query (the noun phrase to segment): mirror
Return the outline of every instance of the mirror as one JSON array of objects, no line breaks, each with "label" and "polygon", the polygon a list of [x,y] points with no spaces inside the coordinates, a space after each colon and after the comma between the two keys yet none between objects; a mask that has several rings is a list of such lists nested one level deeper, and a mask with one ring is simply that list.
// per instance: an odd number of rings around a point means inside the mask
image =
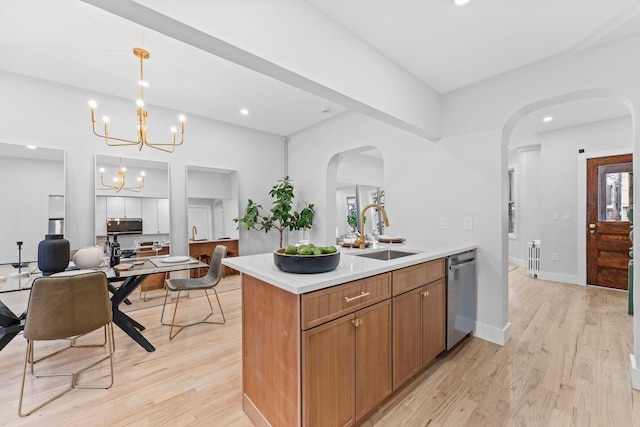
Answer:
[{"label": "mirror", "polygon": [[[4,184],[2,216],[0,223],[0,229],[2,237],[2,245],[0,245],[0,264],[18,263],[17,242],[22,241],[22,262],[36,262],[38,245],[46,234],[64,234],[65,200],[65,152],[61,150],[0,143],[0,178]],[[8,264],[7,273],[11,273],[14,269]],[[0,282],[1,286],[8,282]]]},{"label": "mirror", "polygon": [[[239,233],[233,220],[239,216],[239,209],[237,171],[197,166],[187,165],[186,170],[187,192],[187,224],[189,251],[189,255],[206,263],[210,263],[215,246],[221,244],[227,246],[227,256],[239,256]],[[218,292],[222,289],[239,289],[239,280],[222,280],[218,288]],[[238,272],[225,266],[224,278],[233,279]],[[192,277],[198,277],[207,273],[203,271],[192,271]]]},{"label": "mirror", "polygon": [[[169,253],[170,234],[169,199],[169,165],[165,162],[116,157],[103,155],[95,155],[95,224],[96,244],[102,246],[107,239],[112,240],[116,234],[123,253],[123,258],[132,257],[138,252],[152,246],[152,242],[158,240],[163,243],[163,252]],[[125,168],[123,188],[119,190],[109,187],[118,186],[118,170]],[[140,187],[138,179],[142,176]]]},{"label": "mirror", "polygon": [[[384,182],[384,170],[382,154],[378,149],[369,147],[342,154],[342,159],[337,167],[336,192],[336,236],[339,241],[345,237],[355,237],[355,232],[360,229],[359,218],[361,209],[372,202],[384,206],[385,193],[383,188]],[[377,209],[368,209],[365,214],[365,231],[371,240],[376,235],[384,234],[384,225],[382,217]]]},{"label": "mirror", "polygon": [[[374,186],[357,184],[355,185],[346,185],[340,182],[336,194],[337,218],[338,230],[339,236],[349,236],[353,237],[360,228],[359,219],[359,214],[366,205],[373,203],[378,204],[384,207],[384,189]],[[365,232],[374,236],[384,234],[384,222],[381,214],[377,208],[367,209],[364,219]]]}]

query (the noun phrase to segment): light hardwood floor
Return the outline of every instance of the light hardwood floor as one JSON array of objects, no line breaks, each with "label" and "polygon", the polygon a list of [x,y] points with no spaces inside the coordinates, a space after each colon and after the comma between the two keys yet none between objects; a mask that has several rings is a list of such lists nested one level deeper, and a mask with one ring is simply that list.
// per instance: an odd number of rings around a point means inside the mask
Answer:
[{"label": "light hardwood floor", "polygon": [[[640,426],[640,392],[631,389],[629,359],[632,343],[632,318],[626,314],[626,292],[540,281],[528,278],[521,268],[510,271],[510,312],[512,339],[503,347],[472,337],[443,357],[373,415],[364,425],[371,426]],[[92,426],[97,425],[140,426],[160,425],[251,426],[241,407],[241,318],[240,295],[236,285],[228,281],[219,294],[228,320],[225,326],[207,325],[187,328],[172,341],[168,340],[168,327],[160,326],[160,306],[152,306],[134,311],[130,315],[148,327],[144,333],[158,349],[152,353],[146,352],[116,327],[115,384],[110,390],[73,390],[57,401],[26,418],[17,417],[17,402],[25,344],[20,335],[0,353],[0,425]],[[191,298],[178,312],[197,317],[207,309],[203,298]],[[2,294],[0,298],[16,311],[22,309],[16,295]],[[30,390],[40,396],[51,389]],[[83,349],[81,355],[96,354],[95,350]],[[36,348],[44,351],[46,344]]]}]

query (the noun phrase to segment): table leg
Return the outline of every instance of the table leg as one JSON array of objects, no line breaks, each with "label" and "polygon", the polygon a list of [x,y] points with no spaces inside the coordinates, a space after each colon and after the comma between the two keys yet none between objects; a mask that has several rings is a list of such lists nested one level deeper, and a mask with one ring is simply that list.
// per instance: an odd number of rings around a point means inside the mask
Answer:
[{"label": "table leg", "polygon": [[119,310],[114,310],[113,315],[113,322],[142,347],[149,352],[155,351],[155,347],[141,334],[129,320],[131,319]]},{"label": "table leg", "polygon": [[119,310],[118,310],[126,321],[130,323],[137,329],[140,331],[145,330],[145,327],[123,312],[122,312]]},{"label": "table leg", "polygon": [[149,352],[155,351],[155,347],[138,331],[145,330],[144,326],[134,320],[119,309],[119,305],[127,300],[127,298],[141,283],[147,277],[145,275],[127,277],[119,288],[110,287],[111,291],[115,290],[111,299],[113,315],[113,322],[142,347]]},{"label": "table leg", "polygon": [[0,351],[16,336],[24,329],[25,317],[26,312],[18,317],[0,300]]}]

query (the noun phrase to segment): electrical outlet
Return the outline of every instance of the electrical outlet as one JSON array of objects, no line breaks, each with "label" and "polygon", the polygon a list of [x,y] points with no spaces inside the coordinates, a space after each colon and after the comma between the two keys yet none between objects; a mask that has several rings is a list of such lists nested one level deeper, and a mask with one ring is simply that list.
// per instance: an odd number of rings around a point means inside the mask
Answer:
[{"label": "electrical outlet", "polygon": [[557,253],[552,253],[551,256],[552,261],[559,261],[559,254]]},{"label": "electrical outlet", "polygon": [[464,217],[464,221],[463,228],[466,230],[471,230],[473,227],[472,217]]},{"label": "electrical outlet", "polygon": [[440,229],[448,229],[448,217],[444,216],[441,216],[440,219]]}]

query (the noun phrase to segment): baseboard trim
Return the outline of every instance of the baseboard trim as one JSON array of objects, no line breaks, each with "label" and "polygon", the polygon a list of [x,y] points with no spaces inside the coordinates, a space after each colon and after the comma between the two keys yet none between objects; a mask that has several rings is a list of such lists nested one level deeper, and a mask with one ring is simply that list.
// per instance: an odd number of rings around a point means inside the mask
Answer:
[{"label": "baseboard trim", "polygon": [[513,257],[509,257],[508,260],[509,263],[517,266],[523,268],[527,268],[527,261]]},{"label": "baseboard trim", "polygon": [[579,285],[578,275],[573,275],[557,273],[550,272],[540,271],[537,276],[540,280],[559,282]]},{"label": "baseboard trim", "polygon": [[484,324],[480,322],[476,322],[476,326],[474,332],[474,336],[496,344],[504,346],[508,342],[511,337],[510,327],[512,322],[508,322],[503,328],[498,328]]},{"label": "baseboard trim", "polygon": [[271,425],[268,421],[247,395],[243,392],[243,410],[255,426],[262,427],[271,427]]},{"label": "baseboard trim", "polygon": [[640,370],[637,365],[636,363],[636,359],[634,354],[630,354],[631,368],[631,373],[632,387],[637,390],[640,390]]}]

